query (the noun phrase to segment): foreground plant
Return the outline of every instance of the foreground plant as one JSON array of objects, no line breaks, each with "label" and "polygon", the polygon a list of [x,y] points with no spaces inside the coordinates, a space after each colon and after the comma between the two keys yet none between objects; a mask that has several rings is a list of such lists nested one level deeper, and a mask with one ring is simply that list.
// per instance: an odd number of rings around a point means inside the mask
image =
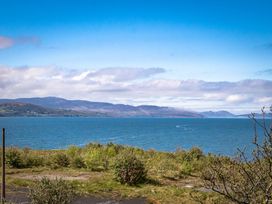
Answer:
[{"label": "foreground plant", "polygon": [[[206,188],[210,189],[222,195],[233,202],[241,204],[258,203],[272,203],[272,123],[268,126],[266,118],[267,113],[262,108],[263,117],[262,121],[256,119],[253,113],[252,118],[253,122],[254,120],[255,135],[253,143],[255,148],[252,152],[251,160],[247,158],[245,151],[238,149],[238,153],[237,158],[233,159],[226,157],[216,157],[212,158],[208,166],[203,173],[204,184]],[[264,137],[260,143],[259,139],[259,128],[262,130]],[[272,112],[272,108],[270,108],[270,112]]]},{"label": "foreground plant", "polygon": [[134,185],[144,182],[146,180],[146,176],[147,172],[144,166],[143,162],[140,161],[136,156],[132,155],[123,155],[117,159],[115,166],[115,177],[119,182],[123,184]]},{"label": "foreground plant", "polygon": [[32,204],[67,204],[71,203],[75,195],[75,193],[74,189],[68,182],[61,179],[49,180],[48,178],[44,177],[41,181],[37,181],[34,185],[29,188],[29,197],[31,201]]}]

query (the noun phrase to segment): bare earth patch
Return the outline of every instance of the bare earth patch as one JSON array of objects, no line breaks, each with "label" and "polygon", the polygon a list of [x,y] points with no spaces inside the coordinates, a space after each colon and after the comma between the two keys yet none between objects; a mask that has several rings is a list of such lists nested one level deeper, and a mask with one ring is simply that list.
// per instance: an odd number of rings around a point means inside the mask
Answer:
[{"label": "bare earth patch", "polygon": [[47,173],[33,174],[29,174],[19,173],[21,174],[12,175],[13,178],[25,179],[30,180],[40,180],[44,177],[46,177],[51,180],[57,179],[61,179],[60,178],[64,180],[72,181],[76,180],[81,181],[86,181],[90,179],[91,177],[91,175],[86,173],[84,173],[76,175],[66,175],[62,173]]},{"label": "bare earth patch", "polygon": [[[141,198],[123,199],[117,199],[115,200],[111,198],[100,198],[92,196],[77,196],[72,203],[73,204],[146,204],[147,202],[145,198]],[[6,197],[7,201],[11,202],[15,204],[29,204],[31,203],[29,198],[28,197],[28,188],[24,187],[18,187],[8,186],[7,188],[7,192]]]}]

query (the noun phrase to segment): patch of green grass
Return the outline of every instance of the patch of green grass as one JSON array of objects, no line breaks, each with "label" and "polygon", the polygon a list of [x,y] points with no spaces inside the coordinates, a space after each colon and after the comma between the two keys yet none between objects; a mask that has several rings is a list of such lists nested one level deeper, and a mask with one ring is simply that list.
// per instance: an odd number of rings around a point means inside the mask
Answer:
[{"label": "patch of green grass", "polygon": [[[205,165],[210,158],[203,154],[201,150],[197,148],[193,148],[189,151],[179,150],[175,152],[161,152],[153,150],[149,150],[145,151],[138,148],[116,145],[111,143],[106,145],[91,143],[81,148],[75,146],[71,146],[66,150],[36,150],[24,149],[26,150],[16,149],[20,154],[19,161],[25,161],[23,157],[36,158],[42,158],[42,162],[38,164],[30,162],[28,168],[23,167],[10,169],[7,169],[8,181],[8,185],[22,186],[26,187],[32,185],[34,176],[49,176],[52,178],[56,176],[68,181],[74,186],[77,193],[84,195],[91,195],[95,196],[120,198],[145,197],[152,203],[171,203],[175,204],[182,203],[199,203],[197,199],[202,200],[203,203],[223,203],[222,198],[219,196],[209,192],[202,192],[197,190],[201,185],[201,180],[198,176]],[[114,169],[116,162],[121,155],[133,155],[141,161],[147,172],[147,178],[145,182],[134,186],[123,184],[115,180]],[[194,188],[186,188],[187,183]],[[52,160],[56,164],[52,169]]]}]

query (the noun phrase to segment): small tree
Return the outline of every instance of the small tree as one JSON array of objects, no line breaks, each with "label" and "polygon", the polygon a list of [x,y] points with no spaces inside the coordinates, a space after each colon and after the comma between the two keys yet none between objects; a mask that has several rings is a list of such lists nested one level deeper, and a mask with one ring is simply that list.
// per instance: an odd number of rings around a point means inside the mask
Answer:
[{"label": "small tree", "polygon": [[[272,202],[272,122],[269,127],[266,120],[267,113],[263,107],[262,112],[263,117],[261,121],[255,118],[255,114],[252,114],[251,118],[254,122],[254,126],[255,134],[253,142],[255,147],[252,153],[252,157],[248,159],[244,150],[238,149],[238,154],[236,158],[220,157],[212,157],[210,163],[207,168],[203,171],[202,176],[204,180],[204,186],[209,189],[222,195],[233,202],[241,204],[254,203],[265,203],[267,204]],[[258,127],[263,131],[264,137],[261,142],[258,135]],[[270,115],[272,112],[272,107],[270,107]]]}]

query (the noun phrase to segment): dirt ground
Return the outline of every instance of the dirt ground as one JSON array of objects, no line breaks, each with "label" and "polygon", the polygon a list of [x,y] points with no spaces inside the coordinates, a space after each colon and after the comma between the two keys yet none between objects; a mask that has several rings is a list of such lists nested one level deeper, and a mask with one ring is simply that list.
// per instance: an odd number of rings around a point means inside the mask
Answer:
[{"label": "dirt ground", "polygon": [[[145,198],[137,198],[129,199],[115,200],[104,198],[98,198],[90,196],[86,197],[76,197],[72,203],[73,204],[146,204],[147,202]],[[21,187],[17,188],[9,186],[7,188],[6,199],[7,201],[18,204],[30,204],[30,201],[27,196],[28,190],[29,189]]]}]

